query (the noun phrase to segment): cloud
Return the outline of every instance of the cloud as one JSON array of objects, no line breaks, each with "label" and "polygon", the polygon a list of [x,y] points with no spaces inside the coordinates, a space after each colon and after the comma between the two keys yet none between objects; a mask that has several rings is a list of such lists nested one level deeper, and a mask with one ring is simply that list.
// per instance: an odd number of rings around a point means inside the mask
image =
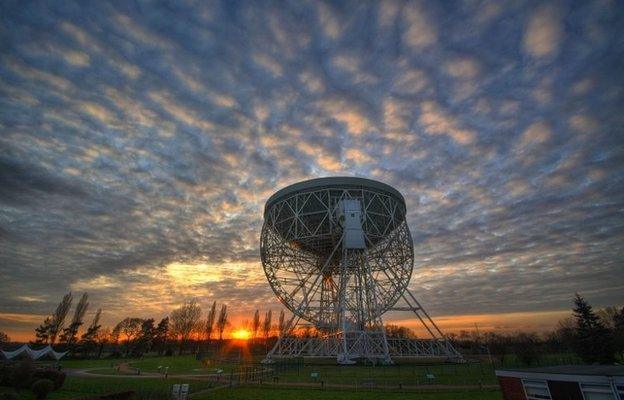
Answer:
[{"label": "cloud", "polygon": [[421,112],[419,122],[426,132],[432,135],[447,135],[459,144],[471,144],[475,139],[476,135],[472,130],[463,128],[460,127],[458,122],[455,117],[451,116],[434,102],[430,101],[426,101],[421,104]]},{"label": "cloud", "polygon": [[407,2],[402,11],[405,28],[403,35],[404,42],[411,48],[419,51],[435,43],[437,39],[437,30],[428,17],[425,11],[425,7],[422,3],[413,1],[415,2]]},{"label": "cloud", "polygon": [[557,54],[563,37],[563,31],[562,22],[557,9],[550,5],[543,5],[535,10],[529,18],[523,41],[524,50],[530,55],[538,58],[545,57],[549,57]]},{"label": "cloud", "polygon": [[393,185],[405,196],[416,256],[411,288],[434,315],[509,313],[570,309],[570,296],[578,290],[597,307],[621,302],[622,261],[623,173],[621,63],[623,25],[617,23],[624,5],[589,3],[570,8],[524,3],[483,2],[474,7],[446,7],[437,3],[393,2],[365,3],[206,4],[138,9],[128,4],[90,3],[79,9],[34,3],[3,7],[5,35],[0,67],[0,284],[0,329],[29,329],[52,311],[59,298],[69,290],[90,292],[92,305],[102,305],[108,326],[128,315],[161,317],[185,299],[196,297],[205,304],[215,299],[229,303],[235,319],[251,308],[279,307],[263,274],[257,251],[264,201],[279,188],[304,179],[337,174],[373,177]]}]

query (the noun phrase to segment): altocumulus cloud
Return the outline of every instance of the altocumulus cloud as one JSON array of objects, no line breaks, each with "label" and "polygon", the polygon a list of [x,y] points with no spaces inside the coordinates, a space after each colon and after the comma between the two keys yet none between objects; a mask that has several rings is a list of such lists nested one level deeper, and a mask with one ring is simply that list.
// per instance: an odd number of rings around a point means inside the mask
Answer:
[{"label": "altocumulus cloud", "polygon": [[162,315],[185,298],[198,297],[204,303],[216,297],[237,305],[237,312],[275,301],[262,275],[257,249],[263,203],[275,189],[298,180],[333,174],[368,176],[390,183],[406,195],[417,261],[411,285],[435,315],[566,309],[574,290],[585,294],[598,306],[620,302],[624,284],[624,164],[623,113],[624,8],[621,2],[595,1],[541,3],[488,1],[440,2],[176,2],[164,4],[86,2],[47,4],[4,1],[0,7],[2,55],[0,61],[0,299],[1,327],[32,326],[27,314],[45,314],[65,291],[90,291],[93,303],[105,307],[108,324],[125,314]]}]

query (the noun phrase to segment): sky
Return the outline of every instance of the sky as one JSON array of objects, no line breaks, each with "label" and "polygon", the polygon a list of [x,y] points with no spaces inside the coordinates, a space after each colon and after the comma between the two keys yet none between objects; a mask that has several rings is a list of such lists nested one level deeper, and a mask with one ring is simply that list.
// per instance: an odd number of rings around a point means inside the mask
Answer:
[{"label": "sky", "polygon": [[[234,321],[247,318],[255,308],[280,310],[258,260],[263,204],[272,193],[288,184],[316,177],[346,175],[373,178],[395,186],[405,197],[416,256],[410,288],[426,309],[450,331],[461,329],[540,330],[551,327],[571,309],[574,292],[584,295],[595,307],[624,304],[624,3],[617,1],[463,1],[456,2],[392,1],[317,2],[313,1],[32,2],[2,1],[0,11],[0,329],[16,339],[31,338],[33,328],[49,315],[65,292],[88,292],[91,304],[87,319],[101,306],[106,326],[128,316],[160,318],[193,297],[205,308],[214,300],[228,303]],[[410,325],[415,320],[406,314],[390,314],[387,319]]]}]

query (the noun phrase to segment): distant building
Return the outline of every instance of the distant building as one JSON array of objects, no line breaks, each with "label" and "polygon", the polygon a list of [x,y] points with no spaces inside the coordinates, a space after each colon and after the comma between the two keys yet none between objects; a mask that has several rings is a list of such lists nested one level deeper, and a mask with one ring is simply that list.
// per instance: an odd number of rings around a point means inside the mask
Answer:
[{"label": "distant building", "polygon": [[5,359],[9,360],[22,357],[26,357],[35,360],[45,357],[50,357],[55,360],[59,360],[68,353],[68,351],[62,352],[58,352],[54,351],[50,345],[45,346],[45,347],[38,350],[32,349],[29,345],[25,344],[13,351],[8,351],[0,350],[0,355],[2,355]]},{"label": "distant building", "polygon": [[565,366],[519,369],[497,370],[496,374],[505,400],[624,400],[624,366],[574,365]]}]

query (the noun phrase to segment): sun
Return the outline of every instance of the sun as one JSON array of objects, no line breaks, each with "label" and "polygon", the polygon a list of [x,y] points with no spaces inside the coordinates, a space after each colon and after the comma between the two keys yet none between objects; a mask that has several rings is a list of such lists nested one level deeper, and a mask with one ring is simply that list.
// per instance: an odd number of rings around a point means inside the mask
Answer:
[{"label": "sun", "polygon": [[245,329],[238,329],[232,332],[232,336],[234,339],[241,340],[247,340],[249,339],[251,335],[250,331],[249,331]]}]

